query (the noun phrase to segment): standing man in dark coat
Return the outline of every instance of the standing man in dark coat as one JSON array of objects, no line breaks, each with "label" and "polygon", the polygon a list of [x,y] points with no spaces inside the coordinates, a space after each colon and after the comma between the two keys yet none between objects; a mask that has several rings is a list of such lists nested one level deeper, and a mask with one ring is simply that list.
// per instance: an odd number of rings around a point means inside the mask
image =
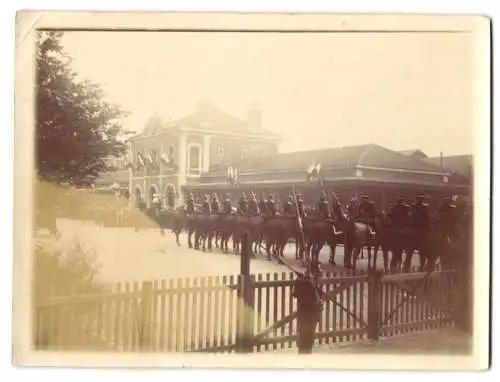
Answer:
[{"label": "standing man in dark coat", "polygon": [[317,285],[317,279],[319,275],[318,267],[308,268],[305,274],[298,278],[295,282],[292,289],[292,296],[297,299],[297,322],[298,334],[297,345],[299,354],[311,354],[314,343],[314,337],[317,325],[318,324],[322,308],[321,292]]}]

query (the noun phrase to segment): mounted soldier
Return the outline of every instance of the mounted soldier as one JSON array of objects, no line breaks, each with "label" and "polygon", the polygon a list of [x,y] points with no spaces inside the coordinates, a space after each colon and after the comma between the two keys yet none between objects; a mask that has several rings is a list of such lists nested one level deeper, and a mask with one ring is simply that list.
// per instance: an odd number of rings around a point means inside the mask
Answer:
[{"label": "mounted soldier", "polygon": [[372,234],[374,231],[374,224],[376,209],[374,203],[369,198],[367,194],[362,194],[360,203],[358,211],[360,220],[368,225],[372,231]]},{"label": "mounted soldier", "polygon": [[301,219],[305,218],[304,203],[302,195],[298,194],[300,195],[297,195],[297,207],[298,213]]},{"label": "mounted soldier", "polygon": [[357,214],[358,205],[357,200],[355,197],[352,197],[347,207],[348,218],[352,220]]},{"label": "mounted soldier", "polygon": [[194,197],[192,193],[190,193],[187,200],[186,205],[187,208],[186,209],[188,214],[194,214],[195,212],[195,206]]},{"label": "mounted soldier", "polygon": [[226,197],[223,203],[223,210],[224,214],[228,215],[231,214],[232,210],[231,201],[228,195],[226,195]]},{"label": "mounted soldier", "polygon": [[430,229],[431,217],[428,204],[425,202],[426,196],[422,194],[418,194],[415,202],[412,207],[411,215],[412,223],[420,235],[426,232]]},{"label": "mounted soldier", "polygon": [[327,198],[326,200],[326,195],[323,190],[318,202],[317,207],[318,214],[321,219],[329,219],[331,215],[329,204]]},{"label": "mounted soldier", "polygon": [[202,213],[206,215],[207,215],[211,214],[211,208],[209,200],[209,196],[205,194],[204,199],[202,206]]},{"label": "mounted soldier", "polygon": [[406,225],[409,221],[411,210],[410,206],[406,203],[403,197],[398,197],[395,204],[389,211],[388,215],[391,220],[391,225],[397,227]]},{"label": "mounted soldier", "polygon": [[247,213],[248,209],[248,202],[245,193],[244,194],[243,192],[238,201],[238,212],[239,214],[243,214]]},{"label": "mounted soldier", "polygon": [[258,203],[259,210],[261,214],[265,214],[267,209],[267,206],[266,201],[263,194],[261,194],[260,199]]},{"label": "mounted soldier", "polygon": [[255,193],[253,192],[251,192],[250,197],[248,203],[248,212],[252,215],[260,215],[259,207],[258,204]]},{"label": "mounted soldier", "polygon": [[211,206],[211,210],[213,214],[218,214],[220,211],[219,201],[216,193],[213,193],[212,196]]},{"label": "mounted soldier", "polygon": [[443,229],[449,232],[446,233],[452,233],[453,229],[453,222],[456,208],[456,204],[452,197],[447,196],[449,197],[445,197],[438,211],[438,220]]},{"label": "mounted soldier", "polygon": [[282,212],[286,215],[294,215],[293,208],[293,198],[292,196],[288,196],[287,202],[284,204]]},{"label": "mounted soldier", "polygon": [[276,207],[275,202],[273,198],[273,195],[269,195],[269,196],[266,202],[266,209],[267,213],[271,216],[276,216]]}]

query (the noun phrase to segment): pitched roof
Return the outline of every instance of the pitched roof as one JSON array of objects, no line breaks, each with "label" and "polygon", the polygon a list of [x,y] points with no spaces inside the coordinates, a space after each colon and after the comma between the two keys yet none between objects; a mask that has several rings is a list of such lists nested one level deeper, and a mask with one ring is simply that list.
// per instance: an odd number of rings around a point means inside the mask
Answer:
[{"label": "pitched roof", "polygon": [[442,167],[451,171],[454,171],[466,177],[468,176],[470,171],[472,171],[473,159],[472,155],[453,155],[455,156],[431,157],[426,159],[427,162],[436,165],[440,167],[442,158]]},{"label": "pitched roof", "polygon": [[[324,167],[343,167],[355,165],[376,166],[388,168],[425,171],[443,172],[440,167],[417,158],[413,157],[409,157],[397,152],[375,144],[367,144],[363,145],[329,148],[314,150],[285,153],[256,157],[249,157],[231,164],[241,172],[249,171],[284,170],[307,169],[307,167],[315,162],[320,164]],[[222,165],[218,165],[213,167],[211,172],[225,171],[226,167]]]},{"label": "pitched roof", "polygon": [[[238,118],[222,111],[209,102],[203,102],[199,104],[194,112],[186,116],[176,120],[165,123],[163,122],[159,123],[165,128],[168,128],[172,126],[186,126],[202,130],[205,128],[218,130],[222,132],[241,133],[256,133],[270,136],[279,139],[279,135],[268,130],[266,130],[256,126],[252,126],[248,121]],[[149,121],[150,126],[159,125],[158,120],[153,117]],[[149,128],[147,125],[145,131]],[[153,129],[151,126],[149,129]]]},{"label": "pitched roof", "polygon": [[415,155],[417,154],[423,157],[427,157],[427,156],[424,152],[419,149],[411,149],[407,150],[402,150],[396,151],[399,153],[408,156]]}]

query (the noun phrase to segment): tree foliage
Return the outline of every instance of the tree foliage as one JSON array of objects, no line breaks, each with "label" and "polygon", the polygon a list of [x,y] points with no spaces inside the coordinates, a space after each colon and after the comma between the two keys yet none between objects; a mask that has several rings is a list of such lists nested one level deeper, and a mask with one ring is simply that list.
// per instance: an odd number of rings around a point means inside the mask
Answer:
[{"label": "tree foliage", "polygon": [[71,58],[64,52],[61,42],[63,36],[62,32],[39,32],[36,49],[37,73],[36,106],[36,166],[39,179],[60,184],[79,186],[89,186],[100,173],[111,169],[106,162],[107,157],[122,155],[126,149],[125,143],[119,138],[128,133],[122,129],[121,121],[128,114],[116,106],[105,101],[103,92],[100,86],[87,80],[80,80],[77,74],[71,68]]}]

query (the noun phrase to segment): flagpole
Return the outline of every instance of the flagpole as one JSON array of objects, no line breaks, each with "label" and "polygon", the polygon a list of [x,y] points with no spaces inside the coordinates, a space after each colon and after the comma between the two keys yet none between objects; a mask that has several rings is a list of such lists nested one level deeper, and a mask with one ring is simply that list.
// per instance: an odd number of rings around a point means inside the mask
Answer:
[{"label": "flagpole", "polygon": [[303,230],[303,226],[301,217],[299,213],[297,195],[296,197],[295,185],[292,186],[292,191],[295,202],[296,211],[298,224],[300,229],[302,241],[305,250],[305,235]]}]

